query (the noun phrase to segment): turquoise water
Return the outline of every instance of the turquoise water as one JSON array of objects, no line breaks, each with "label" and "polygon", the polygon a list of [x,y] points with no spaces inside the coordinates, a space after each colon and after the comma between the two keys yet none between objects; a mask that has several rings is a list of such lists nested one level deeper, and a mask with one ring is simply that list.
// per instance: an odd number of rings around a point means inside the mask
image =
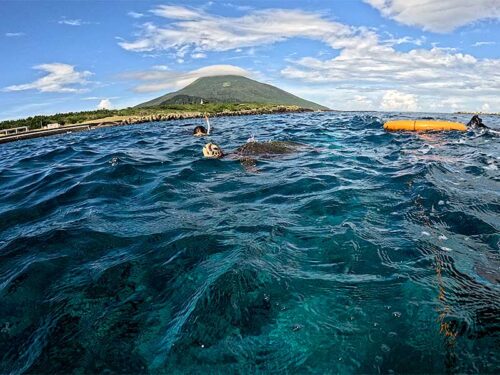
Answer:
[{"label": "turquoise water", "polygon": [[[236,159],[206,160],[200,154],[206,140],[190,136],[195,121],[162,122],[77,133],[0,145],[0,373],[301,373],[373,373],[500,372],[499,141],[498,134],[485,132],[420,134],[383,132],[382,123],[386,119],[411,115],[366,113],[314,113],[213,119],[215,130],[211,140],[230,152],[254,134],[258,140],[291,140],[311,146],[296,154],[257,162],[258,173],[248,173]],[[500,118],[484,116],[484,123],[500,129]],[[468,116],[442,115],[449,120],[468,121]]]}]

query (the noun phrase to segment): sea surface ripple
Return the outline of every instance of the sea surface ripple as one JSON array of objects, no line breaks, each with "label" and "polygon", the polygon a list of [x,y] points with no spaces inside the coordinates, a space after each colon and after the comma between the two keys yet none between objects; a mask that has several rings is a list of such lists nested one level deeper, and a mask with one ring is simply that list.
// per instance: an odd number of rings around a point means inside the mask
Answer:
[{"label": "sea surface ripple", "polygon": [[[109,128],[0,145],[0,373],[318,373],[500,373],[500,218],[499,132],[479,131],[420,134],[383,132],[383,121],[410,113],[329,113],[214,118],[215,131],[207,140],[190,136],[197,119]],[[206,160],[200,150],[208,140],[218,143],[227,153],[245,142],[253,133],[258,141],[283,140],[305,143],[308,147],[288,156],[257,161],[257,171],[247,171],[236,159]],[[483,122],[500,130],[500,117],[484,116]],[[468,115],[440,115],[446,119],[467,122]]]}]

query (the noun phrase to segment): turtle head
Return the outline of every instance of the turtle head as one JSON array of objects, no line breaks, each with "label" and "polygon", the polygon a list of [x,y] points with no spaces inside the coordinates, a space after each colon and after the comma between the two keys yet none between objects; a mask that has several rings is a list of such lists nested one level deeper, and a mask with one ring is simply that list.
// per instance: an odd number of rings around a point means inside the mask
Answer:
[{"label": "turtle head", "polygon": [[200,125],[198,126],[196,126],[193,132],[193,136],[203,136],[207,135],[207,131],[205,127]]},{"label": "turtle head", "polygon": [[203,150],[203,154],[205,158],[213,158],[218,159],[223,157],[224,155],[221,148],[217,145],[213,143],[209,143],[204,146]]}]

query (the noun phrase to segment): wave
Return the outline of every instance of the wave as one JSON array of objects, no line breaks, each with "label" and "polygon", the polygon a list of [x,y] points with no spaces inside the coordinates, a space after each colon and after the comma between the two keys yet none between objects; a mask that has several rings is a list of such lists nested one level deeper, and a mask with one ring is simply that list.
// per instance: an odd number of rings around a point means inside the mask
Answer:
[{"label": "wave", "polygon": [[[210,139],[190,137],[191,123],[186,121],[150,123],[9,143],[0,148],[0,373],[114,372],[123,373],[175,372],[409,372],[498,372],[500,361],[496,348],[500,331],[499,310],[499,251],[498,138],[491,132],[414,134],[383,132],[382,123],[390,117],[410,118],[413,114],[349,113],[332,112],[217,118]],[[302,143],[308,146],[291,156],[256,160],[257,172],[246,171],[237,159],[203,160],[201,150],[206,141],[216,142],[229,153],[253,135],[260,141],[275,139]],[[494,130],[500,127],[497,118],[484,119]]]}]

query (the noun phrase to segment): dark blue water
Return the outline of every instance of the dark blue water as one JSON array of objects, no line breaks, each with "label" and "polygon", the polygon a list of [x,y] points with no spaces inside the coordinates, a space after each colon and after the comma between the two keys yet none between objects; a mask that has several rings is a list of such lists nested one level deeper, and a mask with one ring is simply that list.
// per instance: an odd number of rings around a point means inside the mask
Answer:
[{"label": "dark blue water", "polygon": [[[500,209],[499,134],[484,132],[419,134],[383,132],[382,123],[397,114],[317,113],[214,119],[215,131],[211,139],[228,152],[245,142],[253,132],[258,140],[291,140],[312,146],[291,156],[257,161],[258,173],[248,173],[237,160],[205,160],[200,151],[207,140],[191,137],[193,120],[112,128],[0,145],[0,373],[262,373],[372,373],[500,372],[500,264],[499,247]],[[484,117],[485,124],[500,129],[500,117]],[[442,115],[449,120],[468,121],[467,116]]]}]

